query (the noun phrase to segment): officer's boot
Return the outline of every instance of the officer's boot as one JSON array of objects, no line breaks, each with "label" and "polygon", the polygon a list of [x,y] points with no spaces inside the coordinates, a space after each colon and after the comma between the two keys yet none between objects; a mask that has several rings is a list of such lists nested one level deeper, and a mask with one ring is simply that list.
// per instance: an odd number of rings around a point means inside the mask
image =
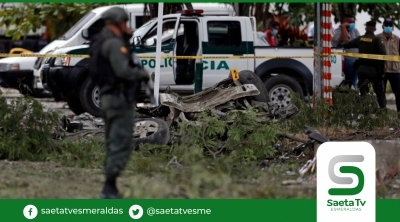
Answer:
[{"label": "officer's boot", "polygon": [[104,184],[104,186],[102,192],[100,196],[101,199],[121,199],[122,197],[119,193],[117,188],[116,185],[116,178],[107,178]]}]

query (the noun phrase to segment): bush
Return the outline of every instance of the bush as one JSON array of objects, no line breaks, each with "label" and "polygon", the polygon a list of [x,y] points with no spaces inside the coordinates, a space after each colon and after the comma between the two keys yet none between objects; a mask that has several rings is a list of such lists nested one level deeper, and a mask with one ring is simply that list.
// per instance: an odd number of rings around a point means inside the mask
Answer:
[{"label": "bush", "polygon": [[259,113],[254,109],[248,109],[244,111],[233,111],[229,112],[226,118],[219,118],[209,112],[203,112],[201,116],[197,119],[198,125],[183,122],[179,124],[175,134],[176,142],[171,147],[173,155],[180,157],[183,162],[195,162],[207,156],[215,158],[218,155],[230,155],[234,157],[241,163],[251,162],[266,158],[273,157],[275,153],[274,145],[277,139],[277,133],[281,130],[279,125],[272,121],[268,122],[262,121],[260,117],[265,114]]},{"label": "bush", "polygon": [[292,132],[299,132],[306,125],[328,129],[342,128],[358,130],[372,130],[377,128],[390,127],[398,127],[400,123],[398,119],[397,112],[392,110],[381,110],[377,103],[376,97],[372,94],[368,94],[364,97],[360,97],[358,91],[342,87],[337,87],[333,89],[333,104],[329,105],[323,98],[314,99],[309,102],[302,101],[297,93],[294,96],[293,102],[299,104],[300,114],[295,116],[290,119],[290,124],[285,128]]},{"label": "bush", "polygon": [[0,95],[0,159],[19,160],[44,160],[49,155],[57,151],[57,146],[54,144],[53,137],[54,128],[59,120],[57,113],[51,111],[45,112],[40,102],[30,97],[20,97],[8,104],[6,99]]}]

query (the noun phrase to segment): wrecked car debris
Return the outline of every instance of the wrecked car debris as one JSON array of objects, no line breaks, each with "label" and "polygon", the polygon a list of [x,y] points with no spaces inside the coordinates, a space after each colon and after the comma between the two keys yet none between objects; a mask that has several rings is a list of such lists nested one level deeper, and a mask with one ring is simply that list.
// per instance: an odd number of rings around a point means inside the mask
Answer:
[{"label": "wrecked car debris", "polygon": [[327,142],[328,142],[328,139],[327,138],[323,136],[311,127],[309,126],[305,126],[305,132],[309,137],[309,138],[322,144],[322,143]]},{"label": "wrecked car debris", "polygon": [[90,114],[86,112],[77,116],[75,116],[74,115],[73,120],[82,120],[80,121],[85,120],[89,120],[93,121],[94,119],[94,117]]},{"label": "wrecked car debris", "polygon": [[80,121],[86,123],[87,125],[100,127],[105,125],[104,120],[101,118],[97,118],[86,112],[78,116],[74,116],[73,119],[75,121]]},{"label": "wrecked car debris", "polygon": [[72,121],[71,123],[70,121],[66,128],[66,131],[69,132],[79,131],[83,129],[83,124],[81,122],[77,121]]},{"label": "wrecked car debris", "polygon": [[[182,96],[174,92],[168,87],[165,92],[159,94],[160,105],[156,106],[136,107],[137,118],[135,120],[133,132],[133,142],[137,145],[145,143],[164,145],[168,144],[170,137],[170,127],[180,122],[186,122],[190,124],[199,125],[204,124],[195,120],[203,111],[208,111],[220,118],[225,118],[228,113],[241,112],[247,113],[247,108],[253,108],[258,110],[257,117],[257,122],[281,121],[297,113],[298,109],[294,104],[281,110],[278,104],[270,102],[264,94],[267,92],[265,86],[256,74],[250,71],[242,72],[244,75],[234,80],[231,76],[212,86],[192,95]],[[74,133],[84,130],[90,130],[97,131],[106,125],[101,118],[95,118],[91,115],[87,113],[82,114],[74,117],[67,124]],[[225,120],[229,122],[233,120]],[[287,159],[291,157],[283,157]],[[66,131],[71,133],[71,130]]]},{"label": "wrecked car debris", "polygon": [[[254,72],[246,71],[239,78],[234,80],[231,76],[214,85],[199,92],[192,95],[182,96],[174,92],[168,87],[165,92],[159,94],[160,105],[156,106],[148,106],[136,107],[136,116],[132,138],[135,148],[138,149],[140,144],[146,143],[164,145],[168,144],[171,137],[170,128],[180,122],[185,122],[191,125],[199,125],[206,124],[195,120],[202,112],[207,111],[211,114],[225,120],[228,124],[234,120],[226,118],[228,113],[241,112],[246,113],[248,108],[253,108],[259,111],[257,114],[257,121],[262,123],[270,121],[280,121],[298,113],[297,107],[293,105],[282,110],[277,104],[270,102],[266,95],[267,90],[261,80]],[[71,133],[75,133],[75,135],[82,135],[81,131],[85,131],[85,135],[91,131],[96,133],[103,132],[105,123],[102,118],[96,118],[86,112],[81,115],[70,117],[68,121],[64,121],[64,132]],[[291,157],[284,157],[285,160]]]},{"label": "wrecked car debris", "polygon": [[[301,142],[301,144],[295,147],[293,151],[295,152],[301,150],[302,153],[305,149],[306,149],[311,146],[314,150],[314,155],[316,150],[316,147],[319,147],[319,145],[329,141],[329,140],[314,129],[311,127],[306,125],[304,128],[304,133],[308,136],[309,140],[305,140],[300,138],[298,138],[293,135],[281,134],[281,136],[283,136],[287,138]],[[313,173],[316,166],[316,156],[315,154],[313,160],[308,160],[299,170],[299,176],[297,180],[286,180],[282,182],[282,185],[286,185],[301,184],[302,179],[305,175],[307,173],[311,170],[311,173]]]},{"label": "wrecked car debris", "polygon": [[133,142],[136,150],[138,149],[140,144],[152,144],[165,145],[169,142],[170,138],[170,132],[169,127],[165,121],[159,119],[151,118],[147,118],[145,119],[137,119],[134,121],[133,138]]},{"label": "wrecked car debris", "polygon": [[160,103],[166,106],[170,107],[175,108],[183,112],[200,112],[205,110],[209,108],[214,108],[220,105],[223,105],[232,100],[248,96],[256,95],[260,93],[258,89],[254,85],[246,84],[247,85],[226,88],[217,86],[201,92],[192,96],[182,97],[172,94],[164,93],[160,94]]},{"label": "wrecked car debris", "polygon": [[98,118],[94,120],[94,124],[95,124],[100,127],[103,126],[105,126],[105,123],[103,119],[100,119]]},{"label": "wrecked car debris", "polygon": [[315,156],[313,160],[308,160],[306,163],[299,171],[300,176],[303,177],[310,169],[315,163],[316,162],[316,158]]},{"label": "wrecked car debris", "polygon": [[71,121],[67,118],[64,115],[62,118],[62,127],[64,131],[68,132],[72,132],[79,131],[83,129],[83,125],[82,122],[78,121]]},{"label": "wrecked car debris", "polygon": [[279,105],[268,101],[265,97],[261,97],[261,92],[265,93],[266,89],[257,75],[251,71],[246,71],[243,79],[235,80],[231,77],[225,79],[211,87],[207,88],[200,92],[186,96],[182,96],[174,92],[168,87],[164,93],[160,93],[160,105],[156,107],[141,107],[137,109],[137,112],[148,117],[163,118],[170,127],[174,122],[183,121],[191,121],[201,112],[208,110],[220,117],[225,117],[228,112],[243,111],[247,108],[252,107],[257,108],[264,117],[259,120],[265,120],[278,119],[282,120],[298,113],[298,108],[293,104],[288,108],[280,109]]}]

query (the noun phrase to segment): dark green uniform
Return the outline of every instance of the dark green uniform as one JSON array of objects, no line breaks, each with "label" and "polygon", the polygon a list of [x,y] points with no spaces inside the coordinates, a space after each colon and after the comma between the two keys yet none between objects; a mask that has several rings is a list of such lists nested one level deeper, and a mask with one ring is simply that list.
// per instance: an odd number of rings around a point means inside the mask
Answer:
[{"label": "dark green uniform", "polygon": [[[133,99],[129,100],[128,96],[135,96],[133,95],[125,95],[124,90],[134,92],[135,88],[127,89],[129,87],[139,87],[133,82],[142,80],[143,75],[139,69],[134,69],[129,65],[130,61],[129,47],[127,42],[124,42],[122,38],[112,38],[105,41],[101,48],[101,53],[103,57],[109,60],[112,69],[115,76],[122,81],[119,83],[111,85],[106,83],[100,87],[103,116],[105,120],[106,132],[106,139],[107,153],[105,163],[105,172],[107,177],[115,177],[119,175],[119,173],[126,165],[130,156],[133,129],[134,109],[135,105]],[[106,34],[106,32],[112,32],[106,28],[102,32],[102,34]]]},{"label": "dark green uniform", "polygon": [[[363,96],[369,92],[368,84],[371,83],[373,84],[373,88],[377,98],[380,108],[386,108],[385,95],[383,80],[384,61],[382,60],[367,59],[359,58],[356,62],[356,66],[358,74],[359,81],[358,82],[358,86],[360,90],[361,96]],[[353,48],[357,47],[360,54],[371,54],[386,55],[386,51],[385,47],[381,41],[380,37],[375,36],[374,32],[370,31],[366,31],[365,35],[359,37],[351,41],[341,44],[345,48]]]},{"label": "dark green uniform", "polygon": [[[101,198],[120,198],[116,184],[116,179],[127,164],[132,150],[132,138],[134,118],[135,97],[140,87],[140,81],[149,81],[149,74],[143,70],[139,64],[135,64],[133,60],[129,44],[129,35],[125,33],[126,29],[121,28],[121,23],[128,21],[128,14],[121,8],[111,8],[105,15],[105,21],[112,24],[111,28],[106,27],[97,35],[91,39],[90,52],[90,66],[89,70],[92,78],[100,88],[101,104],[103,115],[105,122],[106,156],[105,161],[105,173],[106,179]],[[121,32],[119,36],[115,33]]]}]

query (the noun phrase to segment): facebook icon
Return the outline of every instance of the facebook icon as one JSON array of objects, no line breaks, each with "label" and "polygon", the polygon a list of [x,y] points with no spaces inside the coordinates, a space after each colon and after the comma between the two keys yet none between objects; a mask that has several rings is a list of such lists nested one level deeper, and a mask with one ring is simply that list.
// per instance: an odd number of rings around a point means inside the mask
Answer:
[{"label": "facebook icon", "polygon": [[24,208],[23,212],[23,216],[24,214],[25,218],[29,219],[33,219],[37,217],[38,212],[37,208],[33,205],[28,205]]}]

